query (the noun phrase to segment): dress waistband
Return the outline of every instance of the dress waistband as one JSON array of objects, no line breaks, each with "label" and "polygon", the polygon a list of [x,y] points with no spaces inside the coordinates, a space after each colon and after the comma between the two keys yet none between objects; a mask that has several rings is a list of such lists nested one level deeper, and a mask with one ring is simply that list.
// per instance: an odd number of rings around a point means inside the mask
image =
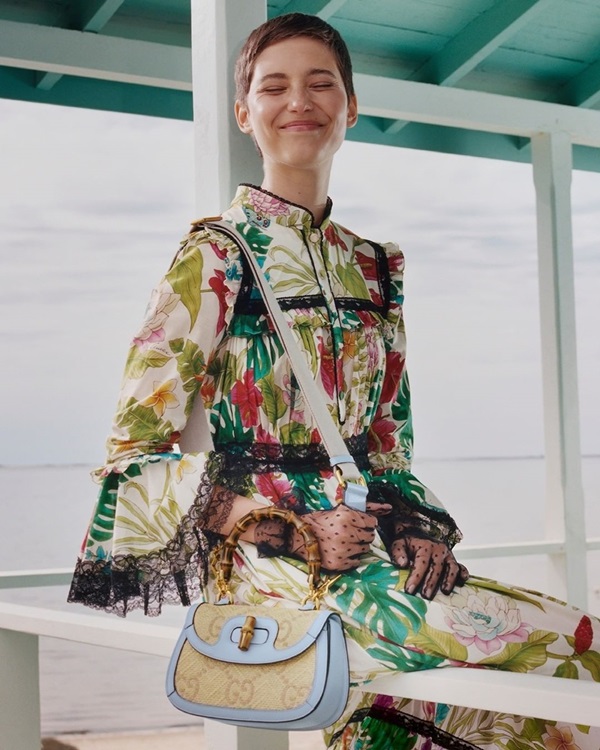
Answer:
[{"label": "dress waistband", "polygon": [[[248,443],[229,442],[215,445],[214,454],[220,458],[223,470],[238,473],[258,474],[274,472],[295,473],[327,471],[331,466],[325,446],[321,443],[302,444],[262,443],[258,442]],[[360,470],[370,470],[367,435],[364,433],[345,440],[346,445]]]}]

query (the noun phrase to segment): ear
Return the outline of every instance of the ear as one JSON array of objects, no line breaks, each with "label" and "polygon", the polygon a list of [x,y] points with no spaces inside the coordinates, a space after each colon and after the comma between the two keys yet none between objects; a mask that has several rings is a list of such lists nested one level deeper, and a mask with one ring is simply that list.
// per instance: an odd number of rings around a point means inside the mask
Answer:
[{"label": "ear", "polygon": [[349,100],[348,105],[347,123],[347,127],[349,128],[353,127],[356,123],[358,119],[358,105],[356,95],[352,95]]},{"label": "ear", "polygon": [[247,106],[236,100],[234,107],[235,116],[239,128],[244,134],[252,134],[252,128],[250,122],[249,112]]}]

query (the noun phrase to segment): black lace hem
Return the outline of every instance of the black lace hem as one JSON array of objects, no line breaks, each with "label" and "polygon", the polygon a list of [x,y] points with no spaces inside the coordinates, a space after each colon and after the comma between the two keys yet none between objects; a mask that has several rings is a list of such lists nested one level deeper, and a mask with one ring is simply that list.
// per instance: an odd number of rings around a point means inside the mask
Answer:
[{"label": "black lace hem", "polygon": [[201,478],[197,494],[187,514],[181,519],[176,534],[161,550],[145,555],[118,555],[108,559],[91,560],[79,559],[75,567],[67,602],[76,603],[125,617],[131,610],[142,609],[147,616],[156,616],[160,614],[163,604],[179,604],[186,606],[199,597],[201,590],[207,585],[210,550],[215,541],[201,530],[203,515],[214,490],[214,485],[206,471]]},{"label": "black lace hem", "polygon": [[[370,718],[407,730],[409,736],[432,740],[436,747],[446,750],[481,750],[477,746],[445,731],[436,726],[433,722],[418,718],[412,715],[391,707],[372,705],[371,707],[357,710],[351,716],[346,725],[354,723],[360,723]],[[334,734],[330,741],[329,747],[333,748],[336,742],[340,739],[345,728]]]},{"label": "black lace hem", "polygon": [[[300,445],[275,443],[240,443],[229,442],[215,445],[214,454],[219,454],[222,468],[226,476],[269,473],[273,472],[296,473],[325,471],[332,468],[325,446],[321,443],[312,443]],[[346,446],[360,470],[369,471],[371,466],[368,457],[368,441],[366,433],[345,439]]]}]

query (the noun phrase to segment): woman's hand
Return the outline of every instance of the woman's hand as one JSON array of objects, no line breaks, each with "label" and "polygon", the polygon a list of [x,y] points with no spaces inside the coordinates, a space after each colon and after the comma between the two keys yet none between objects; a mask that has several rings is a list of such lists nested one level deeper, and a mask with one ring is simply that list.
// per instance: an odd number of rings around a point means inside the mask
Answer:
[{"label": "woman's hand", "polygon": [[[377,520],[369,514],[354,510],[342,504],[330,510],[316,511],[303,515],[302,519],[310,528],[316,536],[319,546],[322,568],[330,572],[339,572],[354,569],[360,564],[360,556],[368,552],[374,540],[377,527]],[[288,554],[306,559],[306,549],[303,537],[294,528],[290,537],[287,550]]]},{"label": "woman's hand", "polygon": [[429,600],[433,598],[439,589],[446,595],[451,593],[455,587],[464,585],[469,576],[469,572],[465,566],[457,562],[452,551],[444,543],[419,535],[418,530],[409,529],[399,529],[396,537],[388,549],[392,562],[402,569],[410,568],[411,570],[405,585],[405,591],[410,594],[415,594],[420,591],[422,597]]}]

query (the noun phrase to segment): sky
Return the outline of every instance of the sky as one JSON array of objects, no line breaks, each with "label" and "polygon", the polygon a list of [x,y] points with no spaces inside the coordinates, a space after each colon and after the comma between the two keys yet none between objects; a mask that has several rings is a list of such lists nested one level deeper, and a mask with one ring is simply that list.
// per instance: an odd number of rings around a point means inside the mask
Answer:
[{"label": "sky", "polygon": [[[2,419],[0,464],[101,464],[129,341],[141,321],[150,291],[167,267],[196,212],[195,207],[192,123],[0,100],[0,320]],[[373,241],[398,241],[406,254],[406,318],[417,454],[421,459],[543,455],[543,422],[535,224],[535,196],[530,165],[349,143],[344,143],[334,167],[330,191],[336,220]],[[598,304],[600,285],[600,174],[574,172],[573,191],[578,353],[582,448],[585,454],[600,454],[600,424]]]}]

